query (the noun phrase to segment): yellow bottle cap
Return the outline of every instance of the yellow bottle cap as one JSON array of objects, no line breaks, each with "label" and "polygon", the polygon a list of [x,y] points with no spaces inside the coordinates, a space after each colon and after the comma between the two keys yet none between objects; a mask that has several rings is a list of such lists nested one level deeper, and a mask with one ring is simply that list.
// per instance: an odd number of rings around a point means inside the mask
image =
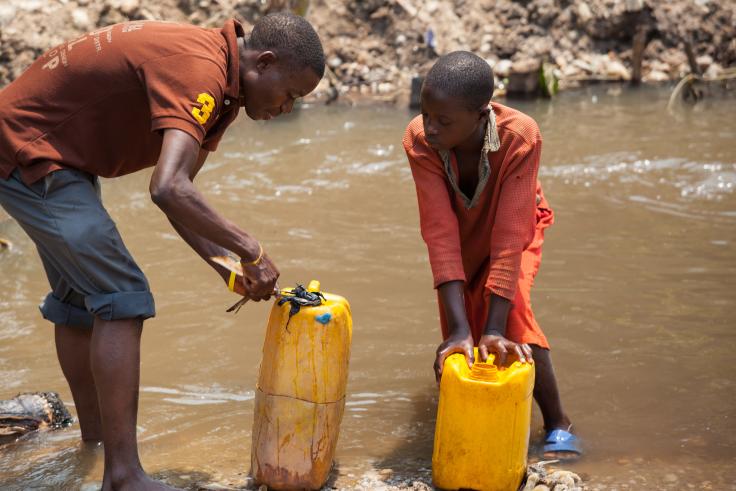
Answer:
[{"label": "yellow bottle cap", "polygon": [[469,378],[474,380],[491,382],[499,380],[498,369],[493,363],[487,363],[475,362],[470,371]]}]

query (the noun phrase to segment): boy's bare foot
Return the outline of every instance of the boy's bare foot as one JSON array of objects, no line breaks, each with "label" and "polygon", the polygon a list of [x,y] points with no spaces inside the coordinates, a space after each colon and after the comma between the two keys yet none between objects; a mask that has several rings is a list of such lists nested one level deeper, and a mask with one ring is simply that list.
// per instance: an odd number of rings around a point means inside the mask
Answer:
[{"label": "boy's bare foot", "polygon": [[177,489],[155,480],[151,478],[141,470],[131,475],[121,478],[112,479],[106,475],[103,481],[102,491],[177,491]]}]

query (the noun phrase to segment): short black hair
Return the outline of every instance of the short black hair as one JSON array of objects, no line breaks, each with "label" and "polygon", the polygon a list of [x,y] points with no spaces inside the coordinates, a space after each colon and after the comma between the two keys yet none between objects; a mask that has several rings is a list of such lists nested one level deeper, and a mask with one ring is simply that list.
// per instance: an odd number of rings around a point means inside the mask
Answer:
[{"label": "short black hair", "polygon": [[438,90],[444,94],[462,100],[466,109],[475,110],[485,106],[490,102],[494,89],[494,77],[490,65],[480,57],[468,51],[455,51],[441,56],[428,72],[423,85]]},{"label": "short black hair", "polygon": [[256,21],[251,32],[248,44],[250,49],[275,51],[279,55],[295,61],[303,67],[310,67],[320,79],[324,76],[325,64],[325,58],[322,45],[318,35],[310,23],[300,16],[286,12],[279,12],[266,15]]}]

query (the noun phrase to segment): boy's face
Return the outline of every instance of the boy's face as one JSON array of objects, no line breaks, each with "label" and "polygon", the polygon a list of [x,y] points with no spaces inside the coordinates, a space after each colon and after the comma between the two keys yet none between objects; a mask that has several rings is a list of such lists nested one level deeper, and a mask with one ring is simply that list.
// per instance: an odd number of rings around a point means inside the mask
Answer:
[{"label": "boy's face", "polygon": [[253,68],[247,71],[241,81],[243,86],[241,90],[244,95],[244,105],[247,115],[253,120],[268,120],[281,114],[291,112],[296,99],[304,96],[314,90],[319,82],[318,77],[311,68],[305,67],[301,69],[290,67],[269,50],[259,55]]},{"label": "boy's face", "polygon": [[478,126],[486,121],[486,109],[468,110],[465,102],[458,98],[448,96],[440,90],[430,87],[425,84],[422,89],[421,96],[421,107],[425,137],[429,145],[436,150],[449,150],[477,136],[479,132]]}]

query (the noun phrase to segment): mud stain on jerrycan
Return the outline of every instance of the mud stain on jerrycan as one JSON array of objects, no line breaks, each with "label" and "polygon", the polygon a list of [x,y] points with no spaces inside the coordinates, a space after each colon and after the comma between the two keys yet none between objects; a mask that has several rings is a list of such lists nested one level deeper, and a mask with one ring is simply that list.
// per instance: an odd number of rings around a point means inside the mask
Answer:
[{"label": "mud stain on jerrycan", "polygon": [[[441,382],[432,463],[433,484],[445,490],[469,489],[480,491],[516,491],[525,475],[530,429],[532,396],[534,384],[534,365],[517,362],[508,367],[498,367],[494,365],[492,356],[484,363],[477,362],[469,369],[463,354],[455,354],[446,359]],[[475,359],[480,360],[476,347]]]},{"label": "mud stain on jerrycan", "polygon": [[[275,303],[270,313],[256,393],[251,457],[252,473],[257,483],[266,485],[272,489],[318,489],[327,481],[332,465],[344,408],[352,330],[352,322],[349,304],[343,297],[323,292],[324,300],[317,306],[303,306],[290,317],[290,305]],[[319,292],[319,282],[312,281],[306,289],[311,292]],[[286,296],[295,290],[282,290]]]}]

